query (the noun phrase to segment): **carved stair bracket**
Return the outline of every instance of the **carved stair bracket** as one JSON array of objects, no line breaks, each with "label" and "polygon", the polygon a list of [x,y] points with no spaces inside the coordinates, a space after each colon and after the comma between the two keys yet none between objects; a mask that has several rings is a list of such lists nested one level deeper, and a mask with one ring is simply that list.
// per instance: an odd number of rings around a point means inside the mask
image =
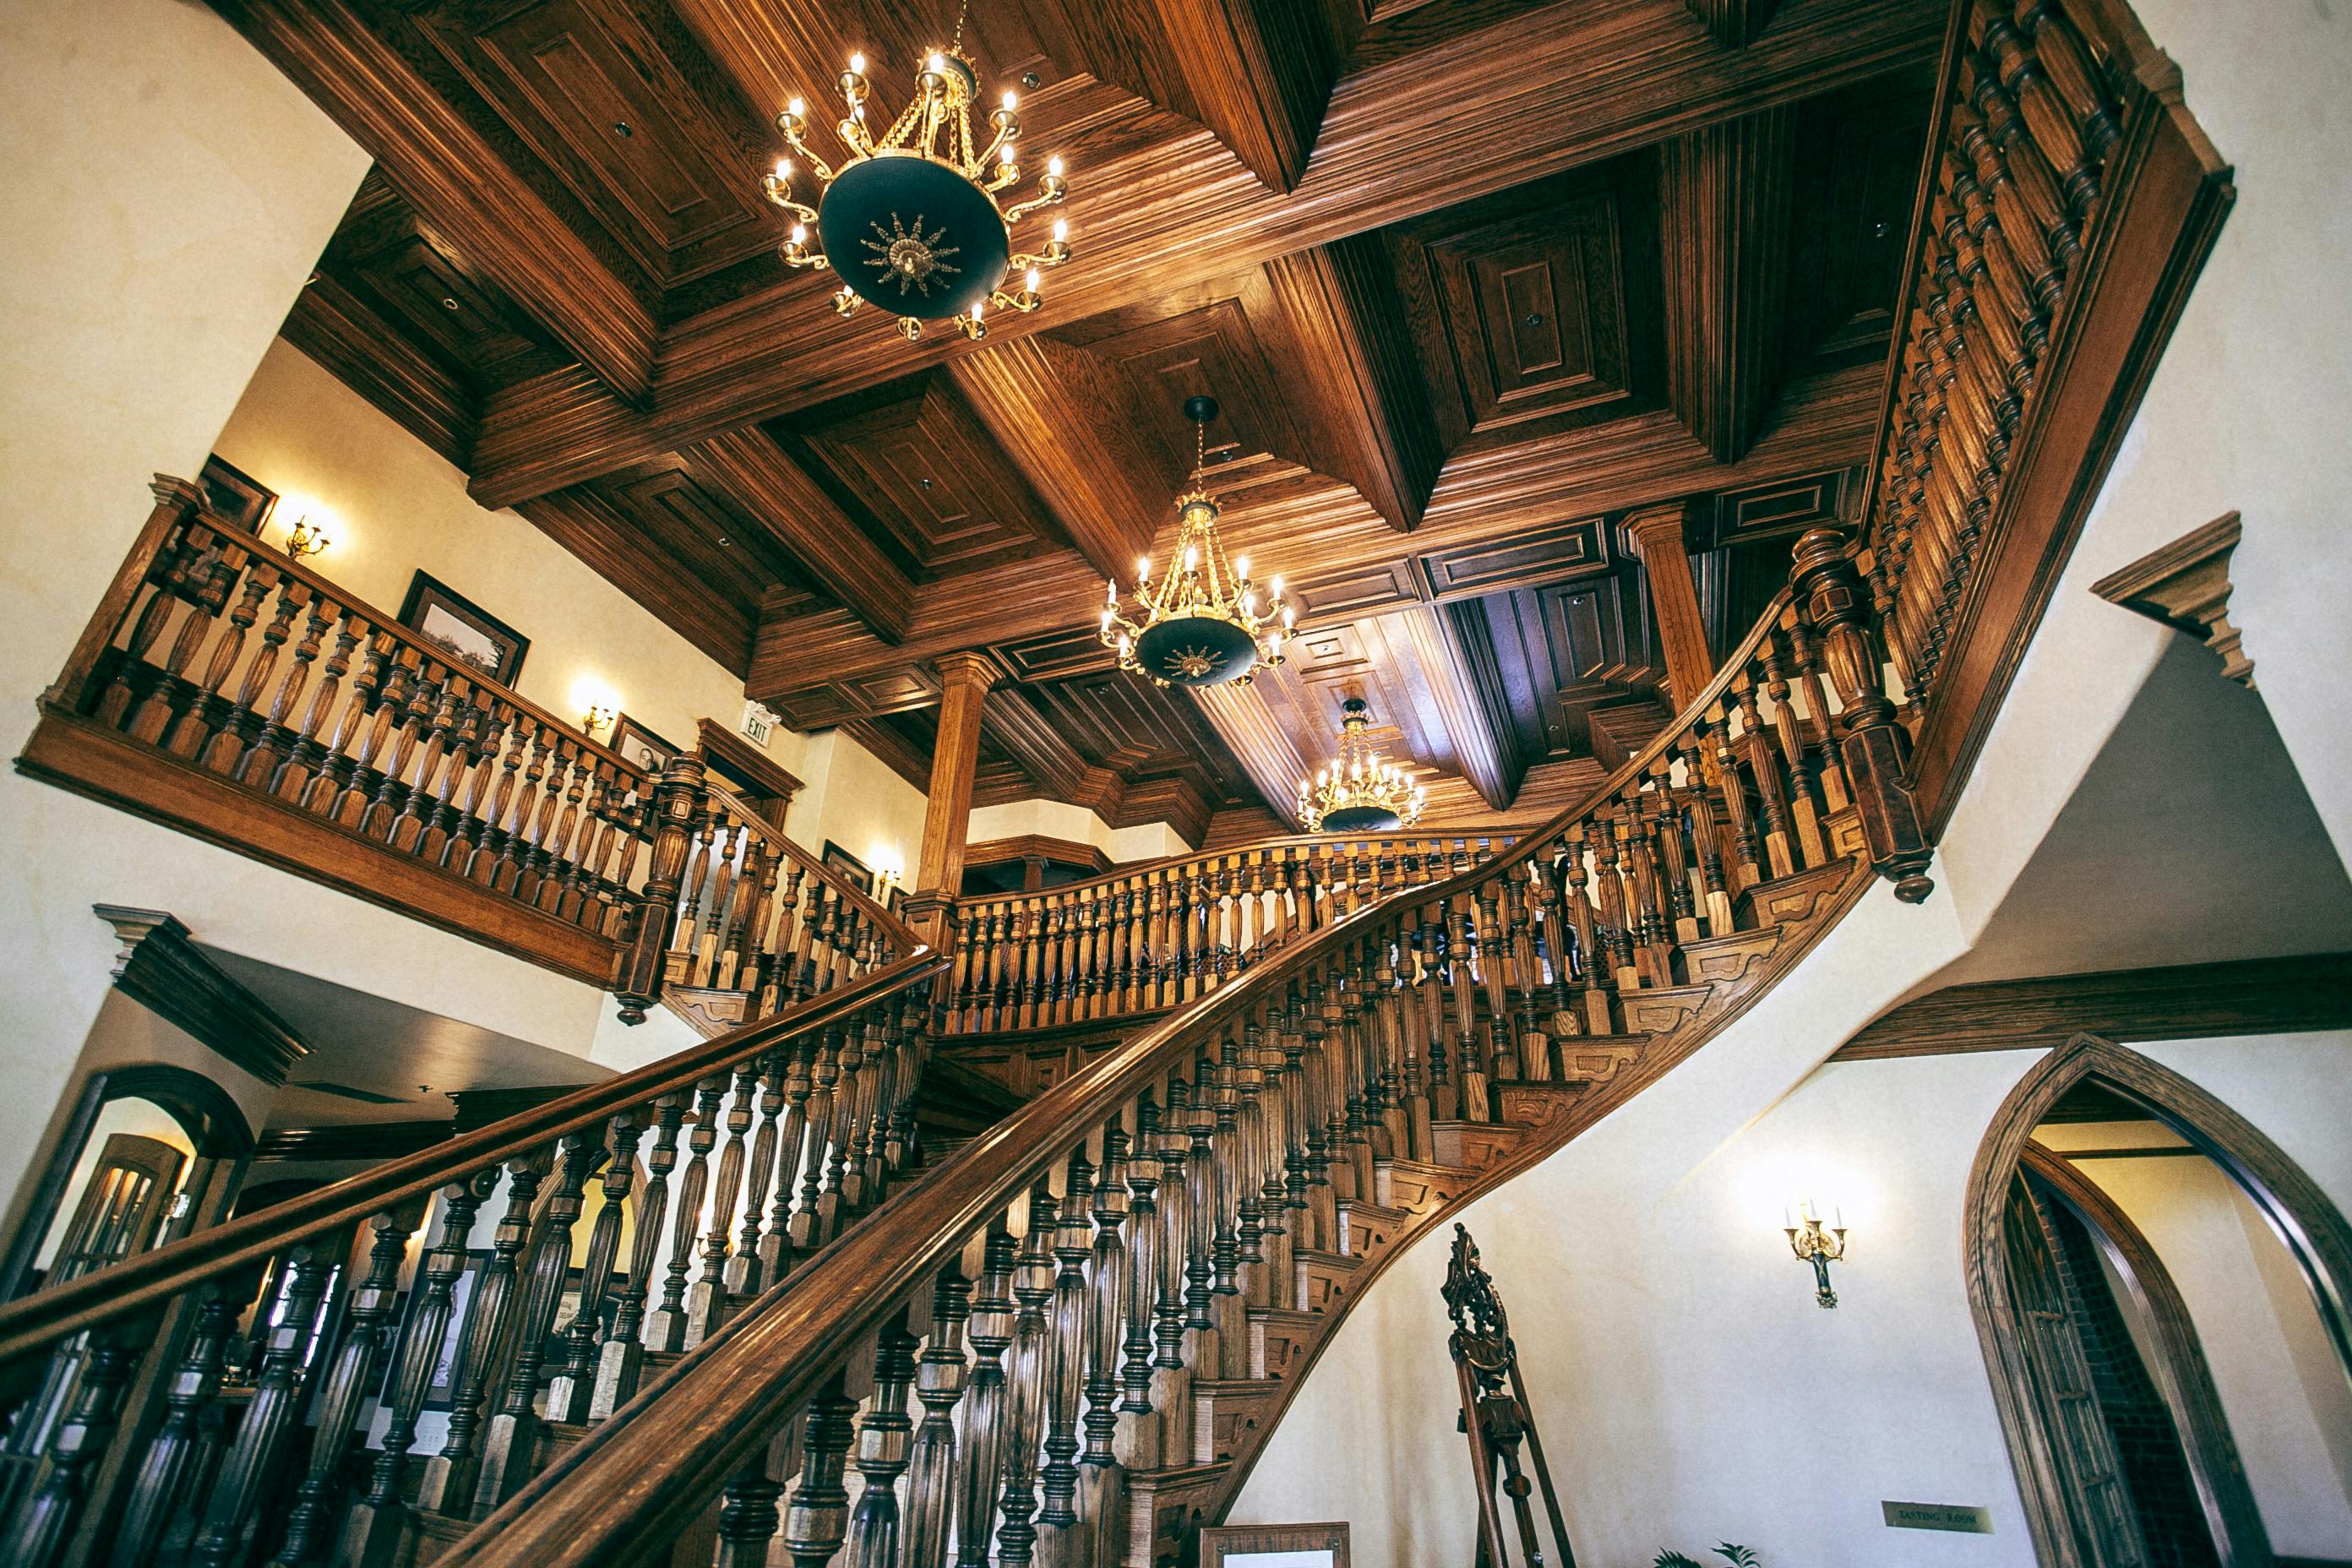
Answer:
[{"label": "carved stair bracket", "polygon": [[112,973],[112,983],[134,1000],[255,1077],[272,1086],[284,1083],[293,1064],[310,1053],[308,1044],[262,1000],[226,973],[192,941],[189,928],[169,912],[100,904],[92,910],[112,927],[122,946]]},{"label": "carved stair bracket", "polygon": [[2242,535],[2240,513],[2231,511],[2094,583],[2091,592],[2127,609],[2198,637],[2223,658],[2223,675],[2256,690],[2252,662],[2240,649],[2241,632],[2228,620],[2231,557]]}]

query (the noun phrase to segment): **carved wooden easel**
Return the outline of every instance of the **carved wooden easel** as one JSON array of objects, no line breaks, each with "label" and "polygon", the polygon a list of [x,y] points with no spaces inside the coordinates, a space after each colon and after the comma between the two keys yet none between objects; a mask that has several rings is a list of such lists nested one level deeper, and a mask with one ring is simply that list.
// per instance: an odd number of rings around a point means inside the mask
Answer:
[{"label": "carved wooden easel", "polygon": [[1546,1562],[1529,1500],[1529,1468],[1540,1489],[1561,1558],[1559,1568],[1574,1568],[1572,1550],[1528,1400],[1505,1310],[1466,1227],[1456,1223],[1451,1259],[1443,1292],[1454,1327],[1448,1345],[1456,1368],[1462,1405],[1460,1426],[1469,1439],[1481,1517],[1476,1568],[1511,1568],[1496,1494],[1497,1471],[1514,1512],[1524,1568],[1543,1568]]}]

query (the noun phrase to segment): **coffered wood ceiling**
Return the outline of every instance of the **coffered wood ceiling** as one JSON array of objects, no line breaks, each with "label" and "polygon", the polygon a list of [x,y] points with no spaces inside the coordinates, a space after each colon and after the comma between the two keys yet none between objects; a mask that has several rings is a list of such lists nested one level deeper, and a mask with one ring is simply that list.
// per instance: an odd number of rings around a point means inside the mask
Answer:
[{"label": "coffered wood ceiling", "polygon": [[[1288,809],[1299,776],[1330,757],[1340,701],[1365,696],[1391,749],[1429,770],[1442,808],[1510,813],[1638,747],[1665,718],[1643,570],[1617,529],[1628,510],[1678,503],[1717,647],[1744,631],[1780,581],[1799,529],[1847,519],[1873,437],[1943,16],[1912,0],[980,0],[966,34],[989,83],[1021,86],[1029,149],[1069,161],[1073,260],[1034,316],[997,316],[985,341],[902,342],[870,314],[837,319],[824,279],[786,270],[757,177],[780,150],[769,120],[788,96],[821,97],[855,48],[894,103],[918,50],[944,40],[951,0],[215,0],[217,7],[379,160],[285,327],[287,336],[465,471],[484,505],[513,506],[730,669],[795,727],[845,726],[915,782],[927,777],[940,653],[985,648],[1007,676],[987,700],[977,799],[1047,795],[1198,834],[1218,810]],[[1176,405],[1196,392],[1222,401],[1210,454],[1232,549],[1290,582],[1305,609],[1290,661],[1246,690],[1189,698],[1118,676],[1091,634],[1103,581],[1169,537],[1192,440]]]}]

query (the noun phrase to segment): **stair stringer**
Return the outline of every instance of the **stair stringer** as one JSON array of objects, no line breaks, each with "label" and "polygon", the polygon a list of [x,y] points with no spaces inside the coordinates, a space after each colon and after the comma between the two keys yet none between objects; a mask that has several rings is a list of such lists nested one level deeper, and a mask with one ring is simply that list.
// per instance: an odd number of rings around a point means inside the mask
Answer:
[{"label": "stair stringer", "polygon": [[[1653,1036],[1642,1052],[1597,1083],[1509,1082],[1497,1085],[1501,1119],[1492,1123],[1451,1123],[1446,1131],[1461,1138],[1464,1165],[1394,1161],[1381,1223],[1367,1227],[1364,1251],[1348,1259],[1339,1277],[1315,1280],[1316,1305],[1307,1313],[1276,1312],[1284,1329],[1277,1373],[1275,1353],[1266,1353],[1268,1378],[1220,1382],[1210,1388],[1196,1418],[1213,1433],[1213,1459],[1128,1476],[1126,1517],[1117,1527],[1127,1544],[1126,1568],[1150,1568],[1161,1562],[1192,1563],[1195,1531],[1223,1521],[1291,1404],[1352,1308],[1392,1261],[1466,1206],[1536,1166],[1718,1036],[1791,971],[1870,889],[1875,878],[1866,858],[1859,856],[1758,887],[1758,909],[1776,914],[1781,939],[1768,952],[1748,952],[1733,972],[1706,977],[1707,994],[1671,1028]],[[1311,1338],[1297,1332],[1305,1318],[1320,1321]]]}]

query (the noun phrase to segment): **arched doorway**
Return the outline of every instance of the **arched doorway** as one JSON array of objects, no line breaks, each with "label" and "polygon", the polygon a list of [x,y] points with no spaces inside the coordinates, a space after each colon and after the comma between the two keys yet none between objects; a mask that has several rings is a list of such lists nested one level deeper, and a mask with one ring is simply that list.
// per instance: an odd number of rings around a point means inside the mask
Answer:
[{"label": "arched doorway", "polygon": [[2273,1142],[2209,1093],[2151,1059],[2094,1036],[2079,1035],[2027,1074],[1996,1113],[1970,1174],[1965,1219],[1966,1281],[2039,1561],[2054,1568],[2268,1568],[2273,1551],[2189,1315],[2164,1265],[2129,1216],[2079,1169],[2097,1150],[2063,1157],[2038,1142],[2073,1120],[2114,1117],[2156,1131],[2165,1149],[2104,1152],[2179,1155],[2217,1173],[2208,1178],[2260,1218],[2247,1222],[2300,1279],[2308,1342],[2321,1346],[2339,1381],[2352,1375],[2352,1342],[2344,1308],[2352,1277],[2352,1231],[2334,1205]]}]

